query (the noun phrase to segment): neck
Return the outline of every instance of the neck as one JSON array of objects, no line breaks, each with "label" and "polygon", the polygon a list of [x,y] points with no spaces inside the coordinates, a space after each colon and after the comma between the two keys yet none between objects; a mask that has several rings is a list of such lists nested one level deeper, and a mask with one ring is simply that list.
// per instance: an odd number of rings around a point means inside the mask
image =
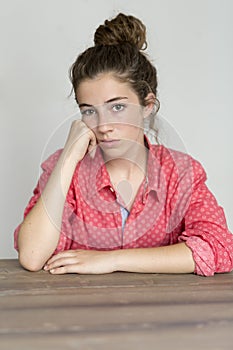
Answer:
[{"label": "neck", "polygon": [[127,156],[120,158],[109,160],[106,164],[107,169],[110,177],[111,182],[116,191],[120,196],[121,200],[122,198],[124,207],[130,211],[137,194],[138,190],[146,175],[147,171],[147,161],[148,149],[143,145],[134,146],[134,149],[131,155],[129,157],[129,152],[127,152]]},{"label": "neck", "polygon": [[107,161],[106,166],[109,173],[111,177],[117,178],[119,181],[123,179],[131,180],[139,173],[143,174],[143,176],[146,174],[148,149],[144,145],[138,144],[133,149],[121,158],[112,159]]}]

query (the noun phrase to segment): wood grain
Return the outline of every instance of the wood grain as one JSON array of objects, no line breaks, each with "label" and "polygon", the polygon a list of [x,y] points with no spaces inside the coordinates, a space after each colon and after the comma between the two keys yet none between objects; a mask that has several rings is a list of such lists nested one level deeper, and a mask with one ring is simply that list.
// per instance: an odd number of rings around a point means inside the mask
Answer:
[{"label": "wood grain", "polygon": [[116,273],[104,275],[78,275],[74,274],[59,276],[52,275],[44,271],[33,273],[24,270],[16,260],[0,260],[0,349],[49,349],[143,349],[212,349],[221,350],[233,348],[233,273],[216,275],[208,278],[192,275],[141,274],[127,273]]}]

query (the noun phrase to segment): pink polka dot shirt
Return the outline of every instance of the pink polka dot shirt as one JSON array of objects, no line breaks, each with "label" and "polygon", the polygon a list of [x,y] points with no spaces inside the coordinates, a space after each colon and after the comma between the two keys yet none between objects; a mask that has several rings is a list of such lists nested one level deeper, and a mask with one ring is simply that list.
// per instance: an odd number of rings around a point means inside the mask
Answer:
[{"label": "pink polka dot shirt", "polygon": [[[195,263],[195,274],[209,276],[215,273],[228,272],[233,269],[233,236],[228,230],[223,210],[218,204],[215,198],[205,184],[206,174],[200,163],[185,153],[172,150],[160,145],[152,145],[147,141],[149,150],[148,155],[147,174],[138,191],[129,215],[125,217],[125,222],[122,221],[122,208],[124,204],[111,183],[100,149],[98,149],[93,160],[88,154],[77,166],[65,201],[60,238],[54,254],[68,249],[84,249],[105,250],[139,248],[156,247],[170,245],[181,242],[185,242],[192,252]],[[24,216],[28,214],[38,200],[61,153],[61,149],[49,157],[42,165],[43,172],[25,211]],[[15,231],[15,248],[18,249],[17,242],[18,233],[20,225]]]}]

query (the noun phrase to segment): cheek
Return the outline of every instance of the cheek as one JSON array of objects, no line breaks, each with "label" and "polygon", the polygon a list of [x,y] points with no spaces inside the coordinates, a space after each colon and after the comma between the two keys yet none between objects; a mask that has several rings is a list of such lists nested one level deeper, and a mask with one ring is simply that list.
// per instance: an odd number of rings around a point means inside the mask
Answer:
[{"label": "cheek", "polygon": [[144,120],[143,115],[139,109],[140,108],[134,108],[131,113],[127,114],[127,115],[124,121],[124,124],[132,127],[133,128],[139,128],[143,127],[144,123]]},{"label": "cheek", "polygon": [[82,120],[87,126],[89,128],[92,130],[93,130],[97,128],[97,122],[96,120],[92,120],[89,118],[87,118],[83,117]]},{"label": "cheek", "polygon": [[119,126],[118,130],[121,135],[127,139],[137,139],[139,135],[139,134],[144,133],[144,128],[142,127],[137,126],[139,125],[134,125],[124,124]]},{"label": "cheek", "polygon": [[134,117],[130,118],[126,118],[128,119],[123,122],[125,123],[122,123],[122,128],[124,128],[130,131],[135,131],[135,129],[144,129],[144,121],[141,115],[134,115]]}]

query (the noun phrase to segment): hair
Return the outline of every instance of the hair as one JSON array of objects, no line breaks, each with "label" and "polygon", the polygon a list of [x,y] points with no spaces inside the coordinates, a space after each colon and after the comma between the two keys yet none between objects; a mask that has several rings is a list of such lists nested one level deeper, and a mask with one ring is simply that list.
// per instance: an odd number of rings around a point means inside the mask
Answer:
[{"label": "hair", "polygon": [[110,20],[105,20],[104,24],[98,27],[94,35],[94,46],[87,49],[77,57],[70,69],[70,78],[75,95],[80,83],[88,79],[93,79],[103,73],[111,73],[117,79],[123,82],[127,82],[137,95],[139,99],[140,104],[144,106],[151,101],[146,100],[148,93],[152,92],[154,95],[153,103],[157,107],[151,115],[148,127],[152,129],[158,134],[154,126],[154,119],[160,105],[157,96],[157,71],[143,51],[147,48],[146,35],[146,27],[140,20],[133,16],[119,13],[116,17]]}]

